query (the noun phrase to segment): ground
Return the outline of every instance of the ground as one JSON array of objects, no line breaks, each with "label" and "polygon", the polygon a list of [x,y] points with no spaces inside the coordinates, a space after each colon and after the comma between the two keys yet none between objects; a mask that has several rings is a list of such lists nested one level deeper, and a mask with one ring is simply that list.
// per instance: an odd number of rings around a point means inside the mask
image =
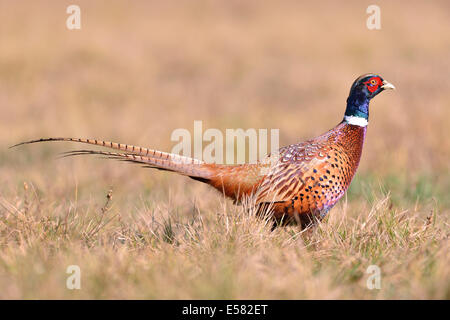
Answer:
[{"label": "ground", "polygon": [[[29,3],[2,1],[0,13],[0,298],[35,298],[266,299],[426,299],[450,299],[449,243],[450,183],[450,120],[449,2],[407,2],[378,1],[382,19],[381,30],[366,29],[368,2],[258,2],[179,1],[175,2],[76,1],[81,9],[81,30],[66,29],[68,1],[44,1]],[[58,153],[76,148],[72,143],[44,144],[8,149],[11,144],[30,139],[51,136],[99,138],[170,151],[175,143],[169,137],[176,128],[193,129],[194,120],[202,120],[204,128],[255,128],[280,129],[280,146],[298,142],[322,134],[342,119],[350,86],[357,75],[375,71],[398,88],[381,94],[372,101],[368,132],[360,167],[347,194],[320,225],[302,232],[298,227],[277,228],[273,233],[268,222],[255,217],[247,205],[240,208],[204,184],[179,176],[123,163],[92,158],[57,159]],[[81,289],[67,289],[68,266],[80,266]],[[380,268],[380,289],[369,289],[372,273],[371,264]]]}]

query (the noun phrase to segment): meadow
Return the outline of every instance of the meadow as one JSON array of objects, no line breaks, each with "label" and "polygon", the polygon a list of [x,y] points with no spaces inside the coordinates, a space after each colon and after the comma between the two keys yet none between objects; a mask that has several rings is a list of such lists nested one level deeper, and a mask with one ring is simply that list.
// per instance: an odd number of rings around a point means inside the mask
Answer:
[{"label": "meadow", "polygon": [[[450,195],[450,6],[448,1],[378,1],[382,19],[381,30],[366,29],[367,9],[371,1],[321,2],[194,1],[76,1],[81,9],[81,30],[66,29],[68,1],[42,1],[24,2],[5,0],[0,5],[0,299],[438,299],[450,299]],[[317,227],[303,231],[294,226],[271,230],[271,223],[257,218],[247,206],[236,206],[210,187],[184,177],[115,161],[85,157],[58,159],[58,154],[79,147],[71,143],[48,143],[9,149],[15,143],[41,137],[60,136],[104,139],[167,151],[172,149],[171,133],[178,128],[192,129],[195,120],[202,120],[205,128],[255,128],[280,129],[280,146],[305,140],[323,133],[342,120],[350,85],[359,74],[375,72],[396,86],[396,91],[382,93],[372,101],[369,127],[360,167],[348,192]],[[69,265],[79,265],[81,272],[81,289],[69,290],[66,285]],[[377,265],[381,273],[381,288],[369,290],[367,267]]]}]

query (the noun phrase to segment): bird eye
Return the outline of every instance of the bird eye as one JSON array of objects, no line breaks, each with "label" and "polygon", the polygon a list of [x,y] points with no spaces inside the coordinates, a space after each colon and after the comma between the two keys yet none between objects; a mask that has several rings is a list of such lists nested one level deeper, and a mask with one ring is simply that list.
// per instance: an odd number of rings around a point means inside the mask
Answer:
[{"label": "bird eye", "polygon": [[374,79],[373,79],[370,81],[371,85],[376,85],[378,82]]}]

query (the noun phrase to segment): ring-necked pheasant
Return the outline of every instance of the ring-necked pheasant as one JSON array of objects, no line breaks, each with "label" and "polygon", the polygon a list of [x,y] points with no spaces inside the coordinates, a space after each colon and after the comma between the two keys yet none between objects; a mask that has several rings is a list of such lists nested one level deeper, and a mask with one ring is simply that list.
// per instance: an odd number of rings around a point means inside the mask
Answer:
[{"label": "ring-necked pheasant", "polygon": [[92,139],[64,138],[47,138],[20,143],[14,146],[45,141],[71,141],[106,147],[122,151],[118,152],[83,150],[68,152],[67,155],[77,155],[92,154],[103,155],[109,158],[123,160],[143,164],[147,167],[176,172],[213,186],[227,196],[239,202],[246,196],[255,195],[257,205],[262,209],[270,204],[274,219],[286,222],[298,222],[304,227],[317,219],[322,219],[344,194],[350,184],[359,164],[368,123],[370,100],[385,89],[394,89],[393,85],[374,74],[365,74],[356,79],[351,87],[344,118],[338,125],[329,131],[313,139],[281,148],[276,155],[272,154],[265,159],[254,164],[230,165],[208,164],[196,159],[135,146]]}]

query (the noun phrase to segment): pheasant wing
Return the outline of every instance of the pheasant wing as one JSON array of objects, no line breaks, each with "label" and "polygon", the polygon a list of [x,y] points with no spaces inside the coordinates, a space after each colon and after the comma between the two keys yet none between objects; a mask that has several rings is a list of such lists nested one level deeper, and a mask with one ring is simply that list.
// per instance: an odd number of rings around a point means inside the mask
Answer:
[{"label": "pheasant wing", "polygon": [[329,148],[326,143],[308,142],[292,145],[280,149],[277,161],[274,160],[274,155],[268,156],[267,174],[258,189],[257,198],[257,203],[270,202],[274,203],[281,202],[290,201],[296,197],[306,185],[310,179],[315,179],[311,176],[316,172],[323,169],[326,164],[326,159]]}]

